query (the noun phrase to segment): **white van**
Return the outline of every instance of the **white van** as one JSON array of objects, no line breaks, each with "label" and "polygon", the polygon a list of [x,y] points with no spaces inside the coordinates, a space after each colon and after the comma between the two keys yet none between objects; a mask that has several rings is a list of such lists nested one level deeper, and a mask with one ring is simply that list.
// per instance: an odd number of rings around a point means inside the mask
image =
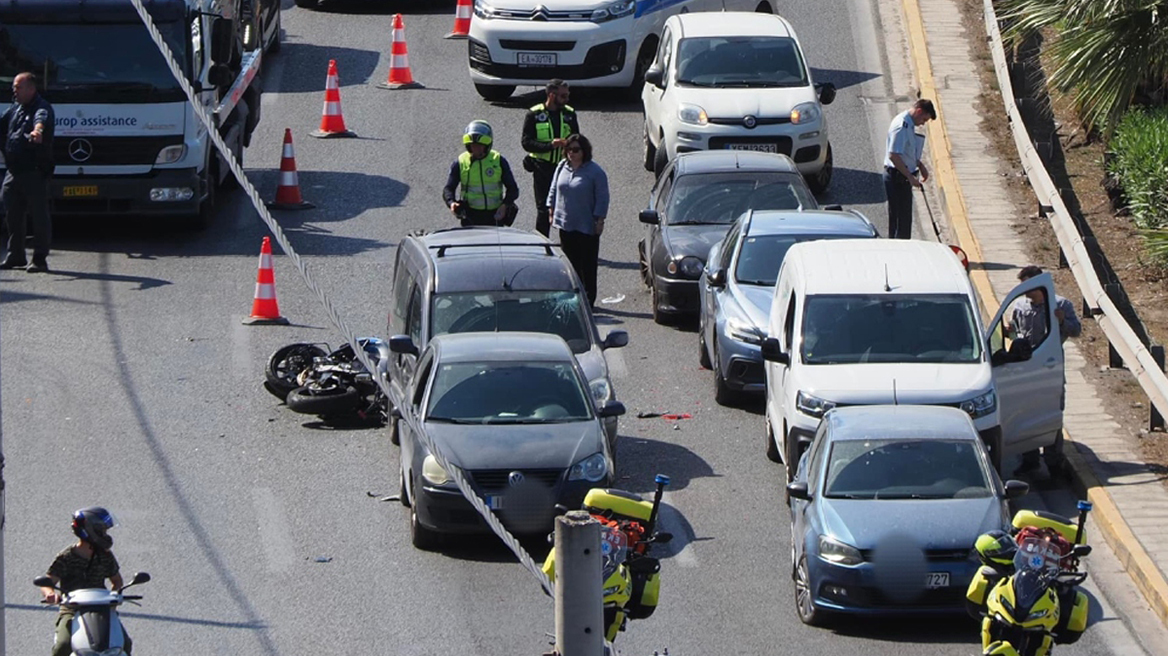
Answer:
[{"label": "white van", "polygon": [[646,73],[654,58],[663,23],[669,17],[678,13],[721,10],[775,13],[774,0],[476,0],[468,38],[468,56],[470,76],[476,90],[485,100],[498,101],[507,99],[518,85],[544,85],[550,79],[558,78],[587,87],[623,87],[639,97]]},{"label": "white van", "polygon": [[[786,461],[789,478],[797,466],[799,456],[811,441],[822,414],[835,406],[884,404],[928,404],[958,407],[969,413],[999,470],[1002,456],[1061,443],[1063,368],[1063,351],[1054,312],[1054,285],[1049,273],[1031,279],[1013,288],[986,331],[980,314],[978,297],[958,256],[947,245],[914,240],[835,240],[798,243],[789,249],[777,279],[763,351],[766,367],[766,454],[773,461]],[[1047,332],[1036,346],[1004,335],[1003,314],[1028,292],[1047,307]]]}]

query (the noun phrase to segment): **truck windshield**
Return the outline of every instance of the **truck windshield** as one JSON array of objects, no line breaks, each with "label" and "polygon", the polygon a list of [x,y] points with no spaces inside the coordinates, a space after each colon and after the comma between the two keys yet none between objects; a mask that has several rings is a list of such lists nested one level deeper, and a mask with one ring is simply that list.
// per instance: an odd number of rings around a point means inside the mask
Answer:
[{"label": "truck windshield", "polygon": [[[38,24],[0,23],[0,101],[11,102],[11,81],[19,72],[30,71],[41,77],[40,87],[46,98],[55,103],[129,103],[179,101],[185,97],[145,27],[138,23],[114,24]],[[173,53],[187,71],[188,37],[185,22],[157,24]]]}]

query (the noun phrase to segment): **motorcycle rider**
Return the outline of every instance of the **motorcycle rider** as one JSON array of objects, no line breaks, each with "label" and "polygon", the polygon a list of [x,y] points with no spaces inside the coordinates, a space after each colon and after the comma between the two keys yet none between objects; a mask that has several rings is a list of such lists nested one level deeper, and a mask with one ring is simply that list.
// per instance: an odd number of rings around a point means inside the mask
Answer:
[{"label": "motorcycle rider", "polygon": [[[115,519],[105,508],[93,506],[77,510],[72,516],[72,530],[79,542],[59,552],[46,573],[57,583],[59,591],[51,587],[40,588],[46,603],[59,604],[67,593],[80,589],[104,587],[107,578],[110,582],[114,591],[120,590],[124,585],[118,562],[111,550],[113,540],[107,531],[118,524]],[[69,656],[71,652],[73,610],[61,606],[56,622],[56,639],[52,652],[52,656]],[[131,654],[132,644],[129,635],[124,634],[124,652]]]},{"label": "motorcycle rider", "polygon": [[[476,120],[468,124],[462,139],[466,152],[462,153],[451,165],[443,192],[443,199],[453,214],[459,218],[462,226],[486,226],[511,225],[515,218],[515,202],[519,194],[518,186],[508,162],[503,156],[492,148],[494,131],[486,121]],[[461,199],[456,200],[455,192],[461,185]]]}]

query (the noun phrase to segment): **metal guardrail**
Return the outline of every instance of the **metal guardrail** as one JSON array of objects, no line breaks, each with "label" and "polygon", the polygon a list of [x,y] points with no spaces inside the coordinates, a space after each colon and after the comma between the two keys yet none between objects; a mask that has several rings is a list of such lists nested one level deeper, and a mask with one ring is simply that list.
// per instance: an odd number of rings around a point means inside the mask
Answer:
[{"label": "metal guardrail", "polygon": [[1051,178],[1031,138],[1020,113],[1010,77],[998,20],[991,0],[983,0],[985,23],[996,74],[1013,138],[1027,178],[1038,199],[1042,212],[1047,215],[1065,259],[1084,298],[1084,307],[1102,329],[1109,343],[1146,393],[1152,406],[1152,424],[1163,423],[1163,417],[1168,417],[1168,378],[1157,360],[1126,321],[1098,278],[1085,243],[1062,198],[1060,191]]}]

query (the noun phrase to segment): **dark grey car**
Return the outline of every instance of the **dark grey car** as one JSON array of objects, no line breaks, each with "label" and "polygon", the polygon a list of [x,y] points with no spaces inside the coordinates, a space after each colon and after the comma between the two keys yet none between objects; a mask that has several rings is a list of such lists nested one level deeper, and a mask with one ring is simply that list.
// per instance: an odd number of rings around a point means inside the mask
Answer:
[{"label": "dark grey car", "polygon": [[[614,460],[601,418],[623,415],[625,406],[613,400],[594,408],[586,377],[571,349],[559,336],[540,333],[511,332],[451,334],[435,337],[419,356],[417,372],[408,390],[409,407],[402,414],[416,419],[451,465],[460,469],[484,501],[513,533],[530,534],[549,531],[558,504],[571,508],[579,507],[589,488],[606,486],[613,480]],[[411,533],[415,547],[433,548],[440,533],[472,533],[486,530],[486,525],[406,420],[400,422],[401,501],[411,508]],[[400,336],[391,340],[391,350],[417,353],[409,339]]]},{"label": "dark grey car", "polygon": [[653,318],[660,324],[683,314],[693,315],[699,311],[698,284],[710,248],[723,239],[734,220],[750,209],[793,210],[818,208],[818,204],[792,160],[783,154],[722,150],[681,153],[665,168],[650,194],[649,207],[640,213],[640,221],[648,225],[647,235],[638,244],[641,279],[651,289]]}]

